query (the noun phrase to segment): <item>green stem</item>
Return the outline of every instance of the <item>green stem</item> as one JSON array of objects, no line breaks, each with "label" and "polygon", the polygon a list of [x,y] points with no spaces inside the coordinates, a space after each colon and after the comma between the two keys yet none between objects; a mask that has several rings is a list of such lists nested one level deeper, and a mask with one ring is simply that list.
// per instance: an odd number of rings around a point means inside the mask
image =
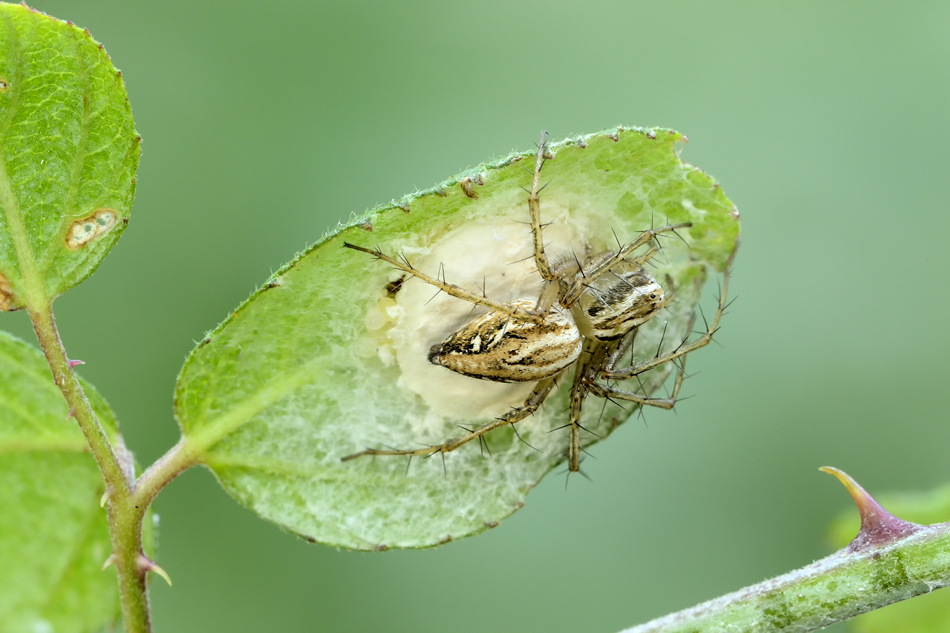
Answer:
[{"label": "green stem", "polygon": [[150,466],[139,478],[132,493],[132,501],[138,506],[147,507],[164,487],[185,470],[197,463],[202,451],[194,447],[186,438],[182,437],[180,441],[162,457]]},{"label": "green stem", "polygon": [[57,330],[50,302],[41,286],[37,284],[29,288],[27,304],[39,343],[52,371],[54,382],[60,389],[88,444],[105,480],[109,502],[109,515],[113,549],[112,560],[117,568],[124,623],[127,633],[147,633],[151,630],[147,595],[145,558],[142,550],[141,529],[147,504],[137,503],[132,494],[132,485],[81,387],[71,367]]},{"label": "green stem", "polygon": [[622,633],[726,633],[803,633],[816,630],[878,608],[950,585],[950,522],[923,527],[914,534],[892,541],[883,547],[869,547],[859,552],[844,550],[797,570],[693,607],[626,630]]},{"label": "green stem", "polygon": [[79,383],[70,365],[56,327],[51,307],[48,303],[45,309],[35,309],[30,305],[30,314],[39,343],[52,371],[54,382],[60,389],[82,431],[105,480],[110,498],[114,498],[118,494],[130,494],[131,486],[109,441]]},{"label": "green stem", "polygon": [[150,633],[151,627],[146,577],[148,560],[143,553],[142,538],[142,524],[147,506],[137,506],[129,495],[124,495],[119,501],[111,500],[109,506],[109,514],[112,537],[114,562],[117,570],[124,625],[126,633]]}]

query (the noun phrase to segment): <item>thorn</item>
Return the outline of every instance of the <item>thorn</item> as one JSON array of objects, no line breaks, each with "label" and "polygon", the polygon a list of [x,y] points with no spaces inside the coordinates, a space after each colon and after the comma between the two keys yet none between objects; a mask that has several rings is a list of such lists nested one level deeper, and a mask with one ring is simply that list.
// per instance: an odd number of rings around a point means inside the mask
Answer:
[{"label": "thorn", "polygon": [[577,473],[583,477],[591,483],[594,483],[594,480],[582,469],[578,469]]},{"label": "thorn", "polygon": [[598,418],[598,419],[597,423],[598,429],[601,424],[603,420],[603,416],[606,409],[607,401],[605,397],[603,404],[602,409]]},{"label": "thorn", "polygon": [[517,437],[519,441],[523,443],[530,448],[538,452],[541,451],[523,439],[520,433],[517,428],[517,424],[512,424],[511,427]]},{"label": "thorn", "polygon": [[84,365],[85,363],[84,361],[80,360],[69,360],[68,362],[69,366],[71,369],[79,365]]},{"label": "thorn", "polygon": [[583,278],[586,278],[586,275],[584,273],[583,267],[580,262],[578,258],[576,253],[572,249],[572,254],[576,264],[578,267],[580,273]]},{"label": "thorn", "polygon": [[831,467],[821,467],[819,470],[833,475],[844,485],[852,497],[859,511],[861,519],[861,527],[859,532],[846,549],[849,553],[871,548],[879,548],[893,541],[910,535],[922,529],[923,526],[897,518],[886,510],[875,500],[853,479],[841,470]]},{"label": "thorn", "polygon": [[575,425],[582,430],[599,439],[602,439],[601,436],[591,431],[578,423]]},{"label": "thorn", "polygon": [[163,578],[167,582],[169,586],[173,586],[170,577],[164,569],[156,563],[148,558],[143,554],[139,554],[137,563],[141,570],[154,572]]},{"label": "thorn", "polygon": [[618,250],[622,250],[623,246],[615,230],[611,227],[611,231],[616,242],[617,242],[617,246]]},{"label": "thorn", "polygon": [[70,408],[66,416],[65,417],[64,421],[68,421],[71,416],[72,418],[75,414],[75,410],[72,408]]},{"label": "thorn", "polygon": [[104,508],[109,498],[109,494],[107,489],[103,494],[100,500],[100,508]]},{"label": "thorn", "polygon": [[668,326],[668,321],[664,322],[664,326],[660,341],[657,347],[657,350],[654,358],[658,358],[660,355],[661,349],[664,341]]},{"label": "thorn", "polygon": [[698,306],[698,307],[702,318],[707,332],[709,331],[709,327],[701,305]]},{"label": "thorn", "polygon": [[105,571],[110,565],[114,564],[115,560],[115,556],[114,553],[108,557],[104,563],[101,568],[101,571]]},{"label": "thorn", "polygon": [[428,301],[426,301],[424,305],[426,306],[444,291],[440,288],[438,288],[436,293],[432,295]]}]

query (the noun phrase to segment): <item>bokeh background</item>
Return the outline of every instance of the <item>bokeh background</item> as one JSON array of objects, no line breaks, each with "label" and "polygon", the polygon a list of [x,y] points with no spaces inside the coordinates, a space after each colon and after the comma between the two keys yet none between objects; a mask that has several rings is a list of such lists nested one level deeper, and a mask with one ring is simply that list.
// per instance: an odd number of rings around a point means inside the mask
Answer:
[{"label": "bokeh background", "polygon": [[[841,485],[816,469],[825,464],[844,468],[871,491],[927,489],[950,480],[947,463],[946,372],[950,216],[946,191],[950,134],[950,4],[933,2],[512,1],[450,2],[179,1],[119,3],[102,0],[36,0],[36,8],[90,29],[123,72],[145,149],[130,228],[94,276],[55,303],[69,355],[87,361],[81,372],[110,400],[141,463],[151,463],[178,440],[170,403],[176,374],[190,348],[276,268],[341,220],[513,149],[530,149],[542,127],[555,139],[621,124],[668,126],[690,135],[682,156],[718,178],[743,215],[743,244],[734,273],[736,302],[715,345],[691,357],[687,399],[673,413],[649,411],[597,447],[584,467],[594,481],[553,475],[529,495],[525,508],[491,532],[430,551],[352,553],[304,543],[237,506],[202,468],[188,471],[159,496],[161,559],[176,585],[152,584],[156,631],[615,631],[800,566],[830,552],[825,526],[850,503]],[[25,314],[0,317],[0,327],[30,337]]]}]

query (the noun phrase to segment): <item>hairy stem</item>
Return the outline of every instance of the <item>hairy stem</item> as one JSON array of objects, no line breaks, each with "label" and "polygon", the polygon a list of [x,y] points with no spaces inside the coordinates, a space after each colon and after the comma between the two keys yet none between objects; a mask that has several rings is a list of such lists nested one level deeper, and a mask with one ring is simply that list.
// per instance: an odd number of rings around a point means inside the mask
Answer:
[{"label": "hairy stem", "polygon": [[70,413],[77,421],[104,477],[110,499],[123,494],[128,495],[131,490],[131,484],[126,477],[109,441],[79,383],[71,367],[57,330],[51,308],[48,303],[45,308],[35,309],[30,306],[30,314],[39,343],[52,371],[54,382],[61,391],[70,408]]},{"label": "hairy stem", "polygon": [[109,502],[109,515],[113,549],[111,560],[117,568],[124,623],[127,633],[147,633],[151,630],[148,606],[145,559],[142,549],[141,528],[147,504],[137,503],[132,494],[132,486],[122,467],[121,463],[98,420],[73,371],[57,330],[50,301],[39,284],[34,284],[28,296],[28,308],[39,343],[52,371],[54,382],[60,388],[73,416],[77,421],[105,480]]},{"label": "hairy stem", "polygon": [[626,630],[622,633],[695,633],[725,633],[803,633],[816,630],[869,611],[950,585],[950,522],[924,527],[908,536],[890,541],[887,545],[870,547],[856,552],[848,548],[805,567],[693,607]]},{"label": "hairy stem", "polygon": [[150,633],[151,627],[146,577],[148,560],[143,553],[142,538],[142,524],[147,506],[135,505],[134,499],[126,494],[119,501],[112,500],[109,505],[109,514],[113,548],[113,559],[117,569],[124,624],[126,633]]},{"label": "hairy stem", "polygon": [[139,478],[132,493],[132,499],[137,506],[147,507],[162,489],[171,481],[185,470],[197,463],[202,451],[196,448],[183,437],[180,441],[161,458],[151,465]]}]

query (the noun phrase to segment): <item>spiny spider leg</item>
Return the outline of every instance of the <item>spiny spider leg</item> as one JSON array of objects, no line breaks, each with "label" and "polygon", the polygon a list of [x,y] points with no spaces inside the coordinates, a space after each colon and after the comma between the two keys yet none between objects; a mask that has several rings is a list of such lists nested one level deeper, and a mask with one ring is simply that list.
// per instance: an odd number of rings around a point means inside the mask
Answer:
[{"label": "spiny spider leg", "polygon": [[582,450],[580,446],[581,416],[584,401],[588,392],[588,384],[593,382],[596,377],[596,367],[603,365],[605,359],[611,346],[595,339],[586,339],[578,361],[573,381],[570,397],[569,433],[568,466],[569,471],[576,472],[580,470],[580,458]]},{"label": "spiny spider leg", "polygon": [[620,341],[608,352],[606,366],[609,367],[614,367],[620,362],[622,358],[634,345],[639,328],[634,328],[619,340]]},{"label": "spiny spider leg", "polygon": [[400,455],[404,456],[427,455],[450,452],[471,441],[481,437],[498,428],[516,423],[530,416],[537,410],[554,388],[556,379],[560,374],[539,381],[522,406],[512,409],[505,414],[461,436],[452,438],[441,444],[413,450],[383,449],[368,449],[345,457],[340,461],[348,461],[365,455]]},{"label": "spiny spider leg", "polygon": [[402,262],[379,251],[344,242],[344,247],[360,251],[369,254],[390,264],[454,297],[504,313],[521,320],[539,323],[544,319],[542,314],[534,310],[527,310],[495,301],[479,294],[474,293],[458,286],[428,275],[411,266],[408,261]]},{"label": "spiny spider leg", "polygon": [[[589,270],[584,270],[582,276],[576,280],[561,301],[562,306],[569,307],[577,301],[590,284],[629,256],[632,252],[648,243],[658,235],[669,232],[675,232],[676,229],[690,227],[693,223],[687,222],[648,230],[641,233],[634,241],[622,248],[613,256],[599,263]],[[651,248],[647,253],[627,261],[639,265],[648,261],[659,249]]]},{"label": "spiny spider leg", "polygon": [[685,375],[685,366],[686,356],[678,364],[678,370],[673,389],[671,395],[667,398],[652,398],[631,392],[604,385],[591,381],[585,383],[586,389],[593,395],[604,398],[613,398],[661,408],[669,410],[673,408],[677,400]]},{"label": "spiny spider leg", "polygon": [[702,335],[689,344],[685,338],[681,345],[674,350],[666,354],[657,356],[651,360],[639,363],[623,369],[618,369],[608,366],[601,372],[601,378],[616,380],[625,380],[663,364],[684,356],[710,343],[719,327],[719,323],[728,304],[726,300],[731,269],[736,251],[734,249],[728,260],[723,276],[723,282],[715,315]]},{"label": "spiny spider leg", "polygon": [[546,256],[543,243],[539,196],[540,174],[543,166],[546,147],[547,131],[542,131],[537,153],[533,175],[531,189],[529,193],[528,202],[533,240],[534,256],[538,272],[544,281],[548,282],[555,279]]}]

